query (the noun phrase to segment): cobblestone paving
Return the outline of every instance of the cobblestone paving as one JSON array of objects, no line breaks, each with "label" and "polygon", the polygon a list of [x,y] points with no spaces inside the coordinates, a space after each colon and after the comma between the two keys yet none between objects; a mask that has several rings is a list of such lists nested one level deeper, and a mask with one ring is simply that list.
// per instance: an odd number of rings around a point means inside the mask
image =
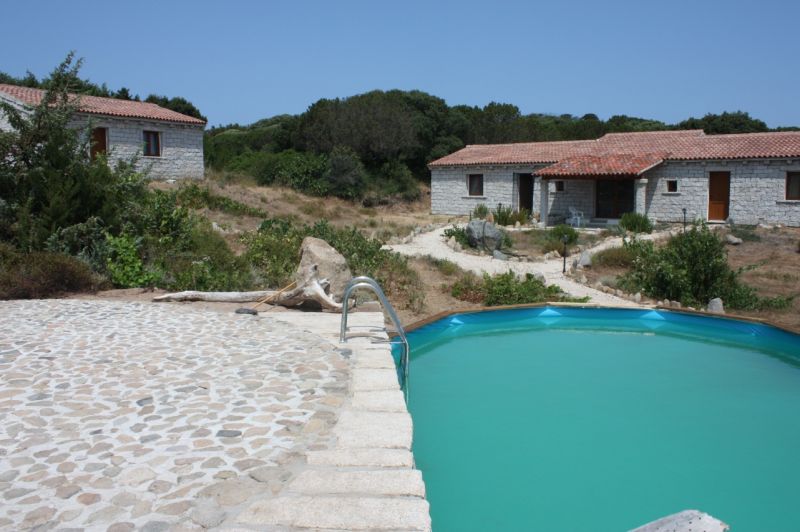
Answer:
[{"label": "cobblestone paving", "polygon": [[189,530],[228,525],[247,504],[277,495],[292,477],[294,464],[310,449],[325,449],[347,391],[351,363],[332,343],[272,318],[197,311],[180,305],[65,300],[0,302],[0,527],[4,530]]}]

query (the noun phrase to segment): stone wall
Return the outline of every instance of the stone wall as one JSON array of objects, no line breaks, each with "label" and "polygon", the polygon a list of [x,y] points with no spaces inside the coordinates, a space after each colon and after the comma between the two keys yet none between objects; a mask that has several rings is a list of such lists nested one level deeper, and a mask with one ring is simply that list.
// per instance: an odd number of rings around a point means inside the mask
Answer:
[{"label": "stone wall", "polygon": [[[729,217],[736,223],[751,225],[759,223],[778,223],[800,227],[800,201],[789,201],[785,200],[786,186],[786,173],[790,171],[800,171],[800,160],[777,159],[771,160],[667,162],[645,173],[643,177],[648,179],[646,195],[648,217],[656,221],[675,222],[682,221],[682,208],[687,208],[687,220],[701,219],[708,220],[709,173],[713,171],[723,171],[731,173]],[[673,193],[667,191],[667,181],[675,179],[678,183],[678,191]]]},{"label": "stone wall", "polygon": [[[148,177],[155,179],[202,179],[204,175],[203,144],[203,127],[152,120],[112,118],[79,114],[73,122],[74,127],[85,127],[87,122],[93,127],[107,127],[109,157],[110,161],[129,159],[134,156],[138,156],[137,169],[148,172]],[[160,133],[161,157],[146,157],[142,155],[144,140],[142,131],[156,131]]]},{"label": "stone wall", "polygon": [[[478,205],[482,203],[493,209],[500,203],[516,208],[518,204],[518,198],[516,194],[515,173],[529,173],[533,170],[531,166],[492,166],[490,167],[457,167],[435,168],[431,170],[431,210],[433,214],[467,215]],[[484,174],[483,196],[468,196],[467,176],[471,174]]]},{"label": "stone wall", "polygon": [[[25,108],[19,104],[17,100],[7,97],[2,93],[0,93],[0,102],[6,103],[19,110],[24,112]],[[0,111],[0,131],[11,131],[11,127],[5,114],[1,109]]]}]

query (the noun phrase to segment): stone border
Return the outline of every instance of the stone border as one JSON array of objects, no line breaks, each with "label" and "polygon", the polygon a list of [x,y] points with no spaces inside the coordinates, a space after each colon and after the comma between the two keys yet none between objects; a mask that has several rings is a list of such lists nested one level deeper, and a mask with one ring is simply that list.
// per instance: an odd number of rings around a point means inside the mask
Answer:
[{"label": "stone border", "polygon": [[[347,530],[386,530],[431,531],[431,521],[421,472],[415,468],[412,450],[413,424],[398,383],[396,369],[384,325],[382,313],[355,313],[351,315],[351,331],[351,339],[345,344],[337,344],[339,314],[299,315],[295,313],[276,313],[272,316],[295,325],[301,322],[351,355],[353,368],[350,392],[332,432],[334,440],[327,448],[307,452],[306,465],[277,497],[255,502],[238,515],[237,524],[249,528],[278,527]],[[336,328],[331,331],[331,324],[335,321]]]}]

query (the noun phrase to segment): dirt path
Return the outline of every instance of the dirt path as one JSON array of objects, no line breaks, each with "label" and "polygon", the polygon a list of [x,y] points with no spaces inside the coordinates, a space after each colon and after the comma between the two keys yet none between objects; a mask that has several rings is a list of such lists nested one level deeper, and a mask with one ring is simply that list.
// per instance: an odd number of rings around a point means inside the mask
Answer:
[{"label": "dirt path", "polygon": [[[493,275],[512,271],[519,274],[540,274],[544,276],[546,283],[557,285],[566,293],[574,297],[590,297],[590,303],[613,306],[633,306],[632,302],[600,291],[569,279],[562,272],[563,263],[561,259],[555,259],[542,262],[512,262],[497,260],[492,257],[475,255],[454,251],[446,245],[444,237],[445,227],[417,235],[410,243],[386,246],[386,248],[406,256],[422,257],[428,256],[453,262],[463,269],[479,274],[485,272]],[[605,242],[597,250],[615,246],[613,242]]]}]

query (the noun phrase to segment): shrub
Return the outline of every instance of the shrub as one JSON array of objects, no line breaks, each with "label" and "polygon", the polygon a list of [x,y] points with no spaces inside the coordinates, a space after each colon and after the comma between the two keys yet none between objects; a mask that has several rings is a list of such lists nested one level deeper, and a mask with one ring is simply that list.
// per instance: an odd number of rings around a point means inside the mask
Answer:
[{"label": "shrub", "polygon": [[690,231],[672,237],[662,248],[656,249],[652,242],[633,240],[624,244],[633,256],[633,269],[622,278],[622,284],[632,292],[640,290],[652,297],[681,301],[683,305],[702,306],[712,299],[720,296],[728,307],[743,309],[776,308],[788,305],[788,300],[784,298],[763,299],[758,297],[754,289],[742,283],[739,278],[739,273],[730,269],[727,260],[727,253],[724,242],[703,223],[693,225]]},{"label": "shrub", "polygon": [[491,306],[537,303],[551,301],[586,301],[586,298],[576,299],[566,296],[556,284],[548,286],[530,274],[526,274],[523,279],[519,279],[513,272],[509,271],[508,273],[492,276],[485,274],[482,279],[472,274],[463,275],[452,287],[451,292],[452,296],[458,299]]},{"label": "shrub", "polygon": [[327,164],[322,176],[326,182],[327,192],[335,196],[346,199],[352,199],[359,198],[363,195],[366,172],[362,163],[358,156],[351,148],[344,146],[337,146],[332,150],[327,159]]},{"label": "shrub", "polygon": [[431,256],[427,256],[426,259],[428,263],[439,271],[443,275],[448,276],[452,276],[458,273],[461,269],[457,264],[453,262],[446,259],[438,259]]},{"label": "shrub", "polygon": [[474,208],[471,214],[471,218],[480,219],[486,219],[490,211],[486,204],[480,203]]},{"label": "shrub", "polygon": [[27,299],[53,297],[64,293],[92,291],[105,287],[105,281],[93,273],[88,265],[82,261],[61,253],[47,252],[21,253],[8,244],[0,242],[0,299]]},{"label": "shrub", "polygon": [[515,223],[512,220],[514,214],[511,207],[504,207],[502,203],[499,203],[494,211],[493,210],[495,224],[503,226],[512,225]]},{"label": "shrub", "polygon": [[108,234],[106,235],[109,252],[107,263],[107,270],[111,281],[116,287],[126,288],[144,286],[152,286],[159,277],[153,273],[145,271],[145,267],[140,255],[141,239],[129,235],[123,234],[117,237]]},{"label": "shrub", "polygon": [[299,226],[286,219],[268,219],[263,222],[257,232],[244,235],[242,241],[246,245],[245,260],[256,270],[256,274],[269,286],[284,286],[291,281],[300,259],[300,246],[305,236],[312,236],[326,241],[344,256],[353,275],[367,275],[376,279],[383,287],[387,294],[400,301],[404,308],[421,309],[424,299],[424,292],[418,276],[410,267],[406,258],[382,248],[382,241],[368,238],[354,228],[335,228],[323,219],[312,226],[306,225]]},{"label": "shrub", "polygon": [[578,242],[579,234],[575,229],[566,224],[562,224],[554,227],[549,230],[547,236],[549,240],[556,242],[563,246],[562,237],[567,236],[567,245],[574,245]]},{"label": "shrub", "polygon": [[451,237],[455,237],[456,241],[464,247],[466,248],[471,247],[467,235],[466,228],[455,226],[444,230],[444,234],[445,238],[449,240]]},{"label": "shrub", "polygon": [[622,246],[624,247],[615,247],[602,250],[592,255],[592,266],[600,266],[626,268],[631,267],[634,257],[633,253],[630,247]]},{"label": "shrub", "polygon": [[652,222],[645,215],[638,213],[631,212],[629,213],[624,213],[620,219],[619,226],[634,233],[652,233],[653,229]]}]

